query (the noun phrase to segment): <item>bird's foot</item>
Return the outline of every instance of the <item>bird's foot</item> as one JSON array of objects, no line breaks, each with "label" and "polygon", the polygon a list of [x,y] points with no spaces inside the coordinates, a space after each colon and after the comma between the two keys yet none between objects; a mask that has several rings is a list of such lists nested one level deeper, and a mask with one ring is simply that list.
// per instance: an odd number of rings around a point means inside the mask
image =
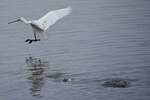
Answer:
[{"label": "bird's foot", "polygon": [[40,41],[40,39],[36,39],[34,40],[35,42]]},{"label": "bird's foot", "polygon": [[28,42],[32,39],[26,39],[25,42]]},{"label": "bird's foot", "polygon": [[28,39],[24,41],[27,42],[30,44],[33,42],[36,42],[41,40],[39,39]]}]

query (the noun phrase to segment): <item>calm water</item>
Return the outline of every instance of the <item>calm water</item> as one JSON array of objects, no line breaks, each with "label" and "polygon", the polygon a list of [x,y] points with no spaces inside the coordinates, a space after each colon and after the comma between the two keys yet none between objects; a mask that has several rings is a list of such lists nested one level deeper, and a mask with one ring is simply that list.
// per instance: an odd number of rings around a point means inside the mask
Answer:
[{"label": "calm water", "polygon": [[[0,99],[3,100],[150,100],[150,81],[149,77],[150,69],[150,8],[150,0],[0,0],[0,74]],[[50,10],[63,8],[69,5],[73,7],[73,11],[71,15],[64,18],[48,30],[49,37],[48,39],[37,43],[28,44],[23,41],[34,36],[30,28],[21,23],[19,23],[8,25],[8,22],[18,17],[23,16],[29,20],[39,18]],[[110,79],[112,78],[119,78],[128,79],[131,83],[128,88],[120,88],[104,87],[101,85],[106,79]],[[71,82],[61,82],[65,78],[70,78]]]}]

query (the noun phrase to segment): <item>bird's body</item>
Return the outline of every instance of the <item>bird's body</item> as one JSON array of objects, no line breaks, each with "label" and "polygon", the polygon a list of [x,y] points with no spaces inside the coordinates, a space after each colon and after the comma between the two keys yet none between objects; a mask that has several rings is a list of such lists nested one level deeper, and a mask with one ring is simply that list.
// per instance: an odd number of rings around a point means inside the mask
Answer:
[{"label": "bird's body", "polygon": [[24,18],[22,17],[14,21],[7,23],[9,24],[20,21],[26,24],[31,26],[32,27],[35,39],[27,39],[26,42],[32,43],[34,41],[40,41],[40,39],[37,39],[37,36],[41,35],[39,34],[44,34],[47,29],[51,26],[55,24],[57,21],[66,16],[70,14],[72,9],[70,8],[72,7],[67,7],[67,8],[56,10],[51,11],[49,12],[41,18],[37,20],[28,21]]}]

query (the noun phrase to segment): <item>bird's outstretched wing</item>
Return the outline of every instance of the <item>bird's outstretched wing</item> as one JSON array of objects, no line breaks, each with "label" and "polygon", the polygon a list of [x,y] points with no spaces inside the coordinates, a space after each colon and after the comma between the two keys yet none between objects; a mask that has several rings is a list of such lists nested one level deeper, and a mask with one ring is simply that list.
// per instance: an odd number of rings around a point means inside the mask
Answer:
[{"label": "bird's outstretched wing", "polygon": [[49,12],[41,18],[38,20],[37,21],[38,25],[44,30],[47,30],[51,25],[55,24],[55,22],[64,17],[70,14],[72,9],[71,7],[67,7],[67,8],[56,10],[51,11]]}]

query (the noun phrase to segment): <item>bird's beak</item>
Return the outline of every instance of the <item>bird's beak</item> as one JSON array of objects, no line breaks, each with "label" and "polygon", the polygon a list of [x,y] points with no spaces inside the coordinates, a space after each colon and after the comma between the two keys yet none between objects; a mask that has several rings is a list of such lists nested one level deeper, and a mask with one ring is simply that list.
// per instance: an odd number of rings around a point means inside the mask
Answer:
[{"label": "bird's beak", "polygon": [[13,21],[12,21],[7,24],[9,24],[14,23],[20,21],[20,19],[18,19]]}]

